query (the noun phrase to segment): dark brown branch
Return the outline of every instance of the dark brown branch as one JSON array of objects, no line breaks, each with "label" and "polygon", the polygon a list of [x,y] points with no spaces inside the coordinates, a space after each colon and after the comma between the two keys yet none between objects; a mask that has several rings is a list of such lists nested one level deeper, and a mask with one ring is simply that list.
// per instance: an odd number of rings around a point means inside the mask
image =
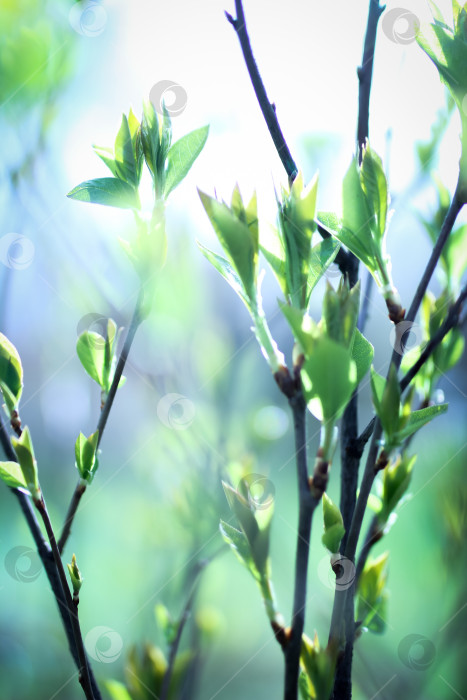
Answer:
[{"label": "dark brown branch", "polygon": [[[142,321],[141,310],[144,291],[140,290],[128,332],[118,360],[117,365],[111,386],[101,411],[98,423],[96,430],[99,430],[98,441],[98,447],[99,447],[115,397],[127,360],[135,335]],[[72,524],[80,503],[81,498],[87,488],[80,479],[73,494],[67,513],[64,525],[58,543],[59,552],[63,552],[65,546],[71,531]]]},{"label": "dark brown branch", "polygon": [[293,413],[299,502],[299,517],[296,558],[293,611],[290,638],[284,649],[285,659],[285,673],[284,700],[296,700],[298,692],[299,665],[306,610],[307,584],[307,576],[312,516],[320,499],[311,495],[309,482],[306,451],[306,404],[301,393],[299,391],[289,402]]},{"label": "dark brown branch", "polygon": [[[22,510],[33,538],[55,599],[69,646],[70,653],[78,669],[80,664],[70,619],[62,586],[51,549],[44,537],[35,513],[31,505],[30,497],[18,489],[10,489],[17,499]],[[0,419],[0,441],[4,450],[6,458],[10,461],[17,461],[16,457],[3,424]],[[101,696],[91,668],[88,661],[89,674],[95,699],[100,700]]]},{"label": "dark brown branch", "polygon": [[41,495],[35,502],[36,507],[41,515],[49,540],[50,545],[64,595],[76,646],[78,658],[79,680],[87,700],[96,700],[92,687],[90,673],[79,622],[78,616],[77,605],[73,602],[62,561],[44,499]]},{"label": "dark brown branch", "polygon": [[249,37],[247,30],[243,7],[241,0],[235,0],[236,15],[236,19],[226,12],[227,19],[233,27],[238,37],[245,62],[254,91],[276,149],[289,178],[289,182],[293,182],[298,173],[297,167],[293,159],[284,137],[278,121],[274,104],[269,101],[263,81],[260,74],[253,54]]},{"label": "dark brown branch", "polygon": [[379,6],[379,0],[370,0],[367,25],[364,46],[362,64],[357,71],[359,82],[359,104],[357,134],[359,161],[361,164],[364,145],[369,135],[369,116],[370,98],[372,78],[377,28],[380,17],[386,6]]}]

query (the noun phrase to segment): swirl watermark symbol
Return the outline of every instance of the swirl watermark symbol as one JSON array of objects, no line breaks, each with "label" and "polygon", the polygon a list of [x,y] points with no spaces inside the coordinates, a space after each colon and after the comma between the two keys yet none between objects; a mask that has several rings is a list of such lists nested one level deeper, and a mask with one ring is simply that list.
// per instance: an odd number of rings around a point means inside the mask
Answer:
[{"label": "swirl watermark symbol", "polygon": [[100,35],[104,30],[107,23],[107,13],[105,9],[100,3],[93,0],[83,0],[74,4],[69,11],[69,22],[74,31],[83,36],[90,37],[94,37]]},{"label": "swirl watermark symbol", "polygon": [[164,105],[170,117],[175,117],[180,115],[185,109],[187,104],[188,98],[186,90],[179,84],[171,80],[162,80],[155,84],[151,89],[149,94],[149,98],[155,109],[159,114],[163,115],[164,111]]},{"label": "swirl watermark symbol", "polygon": [[157,404],[157,415],[160,421],[167,427],[172,429],[181,430],[189,428],[195,419],[196,410],[193,402],[185,396],[177,393],[169,393],[162,397]]},{"label": "swirl watermark symbol", "polygon": [[384,14],[382,20],[382,30],[386,37],[394,43],[401,45],[408,45],[415,41],[420,28],[420,20],[414,13],[404,8],[394,8]]},{"label": "swirl watermark symbol", "polygon": [[86,636],[84,642],[86,650],[91,658],[101,663],[114,663],[121,655],[123,647],[123,641],[121,637],[116,631],[109,627],[103,626],[96,626],[89,631]]},{"label": "swirl watermark symbol", "polygon": [[35,252],[35,246],[31,239],[21,234],[12,232],[6,234],[0,238],[0,262],[7,267],[16,270],[23,270],[29,267],[34,258]]},{"label": "swirl watermark symbol", "polygon": [[36,580],[42,571],[42,564],[39,556],[35,549],[25,546],[17,546],[12,549],[6,554],[4,562],[5,569],[12,578],[23,583],[30,583]]},{"label": "swirl watermark symbol", "polygon": [[398,649],[398,655],[401,662],[409,669],[419,671],[424,671],[434,662],[436,655],[436,648],[432,641],[423,635],[417,634],[410,634],[403,638],[399,644]]},{"label": "swirl watermark symbol", "polygon": [[392,327],[390,333],[390,342],[393,348],[398,354],[402,355],[420,345],[423,341],[423,330],[419,325],[409,321],[401,321]]},{"label": "swirl watermark symbol", "polygon": [[89,313],[82,317],[78,323],[76,329],[78,338],[83,332],[91,332],[97,335],[88,336],[91,344],[96,348],[105,346],[105,339],[107,334],[108,320],[107,316],[97,313]]},{"label": "swirl watermark symbol", "polygon": [[246,485],[247,495],[248,501],[251,507],[255,510],[266,510],[274,503],[275,493],[275,488],[273,483],[263,475],[259,474],[248,474],[243,477],[237,488],[238,491],[242,492],[241,484]]},{"label": "swirl watermark symbol", "polygon": [[324,585],[332,590],[342,591],[351,587],[355,581],[356,573],[356,568],[353,562],[349,559],[338,553],[330,556],[326,555],[321,559],[318,565],[318,577]]}]

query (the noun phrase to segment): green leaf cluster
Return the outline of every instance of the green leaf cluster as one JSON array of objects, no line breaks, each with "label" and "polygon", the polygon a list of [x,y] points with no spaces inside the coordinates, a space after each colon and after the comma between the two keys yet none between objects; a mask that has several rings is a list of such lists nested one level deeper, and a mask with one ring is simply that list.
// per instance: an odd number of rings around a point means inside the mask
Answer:
[{"label": "green leaf cluster", "polygon": [[321,648],[319,642],[316,632],[313,641],[304,635],[302,639],[301,657],[300,658],[302,673],[300,679],[299,687],[303,700],[328,700],[331,693],[334,681],[334,676],[337,657],[337,649],[331,644],[325,648]]},{"label": "green leaf cluster", "polygon": [[261,277],[259,273],[259,230],[256,195],[254,194],[246,206],[237,185],[233,192],[230,206],[200,191],[199,194],[203,205],[226,256],[225,258],[211,251],[198,243],[202,253],[229,284],[243,301],[253,319],[255,333],[261,349],[274,373],[284,364],[284,359],[271,335],[263,312],[260,293]]},{"label": "green leaf cluster", "polygon": [[328,283],[323,302],[323,320],[317,325],[307,314],[291,306],[283,304],[281,308],[291,328],[302,355],[301,374],[303,392],[311,412],[326,426],[328,434],[342,413],[355,388],[369,369],[374,353],[372,346],[356,328],[360,289],[359,284],[350,289],[348,283],[341,279],[337,292]]},{"label": "green leaf cluster", "polygon": [[0,478],[10,487],[27,489],[33,498],[36,499],[40,497],[40,488],[38,478],[38,471],[29,428],[26,426],[22,431],[19,438],[12,437],[11,442],[17,457],[17,462],[11,461],[6,461],[0,462]]},{"label": "green leaf cluster", "polygon": [[318,183],[317,174],[305,189],[301,172],[292,183],[290,192],[282,188],[282,197],[278,202],[278,229],[271,228],[267,235],[262,237],[261,250],[276,276],[287,303],[298,309],[307,310],[311,293],[317,283],[336,256],[340,246],[331,238],[319,242],[316,246],[312,247],[312,236],[316,228],[315,218]]},{"label": "green leaf cluster", "polygon": [[361,625],[374,633],[380,634],[385,631],[387,610],[388,595],[385,589],[388,575],[387,566],[389,553],[385,552],[381,556],[374,560],[370,560],[366,565],[360,577],[357,588],[357,619]]},{"label": "green leaf cluster", "polygon": [[467,114],[465,108],[465,97],[467,93],[467,3],[461,4],[457,0],[453,0],[452,4],[453,14],[453,27],[449,26],[443,18],[438,8],[432,3],[435,15],[435,21],[431,24],[422,24],[416,38],[419,45],[433,62],[437,69],[441,80],[446,86],[458,107],[461,120],[461,142],[462,146],[460,162],[459,195],[463,202],[467,202]]},{"label": "green leaf cluster", "polygon": [[403,311],[400,307],[400,301],[390,275],[391,264],[386,249],[386,237],[388,221],[389,196],[387,182],[381,160],[367,142],[363,152],[361,165],[359,165],[357,156],[354,157],[344,178],[342,191],[343,209],[342,221],[332,214],[319,213],[318,218],[319,223],[352,252],[367,268],[374,278],[388,304],[398,308],[399,320],[403,317]]},{"label": "green leaf cluster", "polygon": [[70,579],[72,584],[74,594],[78,595],[81,588],[83,582],[83,578],[79,569],[77,565],[76,558],[75,554],[73,554],[71,563],[67,563],[67,567],[69,572]]},{"label": "green leaf cluster", "polygon": [[371,385],[373,402],[376,413],[381,422],[384,434],[384,448],[387,455],[393,450],[402,445],[407,438],[414,434],[422,427],[435,417],[447,411],[448,404],[433,405],[411,412],[411,394],[402,404],[397,372],[394,365],[391,365],[387,380],[371,369]]},{"label": "green leaf cluster", "polygon": [[156,201],[166,199],[172,190],[185,178],[206,142],[209,130],[208,126],[192,131],[172,145],[172,127],[169,111],[165,107],[161,121],[151,102],[145,101],[143,105],[143,115],[141,124],[130,108],[128,116],[122,115],[122,121],[113,148],[94,146],[94,150],[111,172],[113,177],[86,181],[71,190],[67,195],[72,199],[122,208],[140,210],[139,187],[145,161],[152,178]]},{"label": "green leaf cluster", "polygon": [[269,548],[270,544],[270,530],[274,508],[272,500],[266,508],[256,509],[248,495],[248,485],[245,480],[241,480],[238,491],[223,481],[224,490],[231,510],[239,523],[240,531],[221,520],[221,534],[240,560],[247,568],[258,582],[265,578],[269,578],[270,570]]}]

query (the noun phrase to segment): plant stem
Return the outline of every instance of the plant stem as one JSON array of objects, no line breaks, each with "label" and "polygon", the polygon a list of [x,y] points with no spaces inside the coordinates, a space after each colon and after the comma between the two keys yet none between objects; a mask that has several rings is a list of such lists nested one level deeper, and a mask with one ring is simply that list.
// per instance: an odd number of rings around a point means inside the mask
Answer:
[{"label": "plant stem", "polygon": [[400,389],[402,393],[405,390],[421,368],[426,362],[450,330],[457,326],[461,309],[464,302],[467,297],[467,285],[465,285],[454,304],[450,308],[446,318],[438,330],[425,347],[417,361],[415,362],[402,379],[400,383]]},{"label": "plant stem", "polygon": [[236,19],[226,12],[227,19],[236,31],[249,75],[257,99],[278,154],[288,175],[290,184],[294,180],[298,173],[297,168],[281,130],[276,113],[275,105],[269,101],[263,81],[260,74],[253,54],[249,37],[247,30],[243,7],[241,0],[235,0],[236,15]]},{"label": "plant stem", "polygon": [[[45,571],[56,602],[68,643],[71,655],[79,670],[80,664],[77,649],[62,585],[50,546],[43,535],[34,510],[31,506],[30,498],[21,490],[10,488],[11,492],[16,496],[29,528]],[[9,461],[17,461],[16,455],[11,445],[3,424],[0,419],[0,440],[6,456]],[[88,662],[88,668],[94,696],[97,700],[101,697],[91,668]]]},{"label": "plant stem", "polygon": [[357,71],[359,82],[359,104],[357,134],[357,138],[359,153],[359,163],[361,164],[364,146],[369,134],[369,109],[374,57],[377,28],[380,17],[386,6],[380,6],[379,0],[370,0],[366,32],[365,37],[362,64]]},{"label": "plant stem", "polygon": [[458,184],[445,219],[443,223],[442,228],[415,294],[411,305],[406,315],[405,319],[412,322],[415,318],[428,286],[445,244],[451,232],[457,218],[464,205],[459,194],[459,184]]},{"label": "plant stem", "polygon": [[79,661],[79,680],[85,695],[88,700],[98,700],[101,695],[95,696],[92,687],[89,668],[79,623],[77,607],[72,598],[68,585],[65,572],[49,516],[43,496],[35,500],[36,507],[41,515],[48,536],[51,549],[62,587],[74,637]]},{"label": "plant stem", "polygon": [[163,679],[160,696],[160,700],[167,700],[169,694],[170,682],[172,678],[175,662],[184,628],[187,621],[188,621],[195,598],[200,577],[204,569],[212,560],[212,558],[198,562],[195,572],[194,579],[188,598],[179,619],[176,636],[170,647],[168,663]]},{"label": "plant stem", "polygon": [[[99,447],[115,397],[125,366],[135,335],[142,321],[141,312],[144,295],[143,288],[139,293],[127,335],[118,360],[111,386],[104,404],[102,408],[96,430],[99,430],[97,447]],[[72,496],[63,527],[62,532],[58,541],[58,550],[62,553],[70,534],[72,525],[82,497],[86,489],[86,485],[83,485],[82,480],[80,479]]]},{"label": "plant stem", "polygon": [[289,402],[293,413],[298,486],[299,496],[299,518],[296,555],[294,597],[291,630],[290,638],[285,648],[285,673],[284,700],[297,700],[299,666],[305,618],[307,587],[307,576],[311,527],[313,512],[320,499],[312,496],[309,484],[306,451],[306,404],[300,390]]}]

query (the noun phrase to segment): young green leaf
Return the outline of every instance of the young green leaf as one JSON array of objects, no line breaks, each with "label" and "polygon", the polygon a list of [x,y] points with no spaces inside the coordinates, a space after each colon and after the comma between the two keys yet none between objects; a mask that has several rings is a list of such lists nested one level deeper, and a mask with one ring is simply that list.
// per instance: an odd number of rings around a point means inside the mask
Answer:
[{"label": "young green leaf", "polygon": [[117,175],[120,179],[134,188],[139,185],[138,170],[128,120],[127,116],[122,114],[122,122],[116,138],[114,147]]},{"label": "young green leaf", "polygon": [[320,336],[315,339],[312,354],[305,360],[301,375],[304,394],[311,412],[320,420],[324,422],[334,422],[340,417],[356,385],[357,374],[355,362],[351,359],[348,349],[325,336]]},{"label": "young green leaf", "polygon": [[98,468],[97,449],[99,432],[97,431],[88,437],[87,439],[83,433],[79,434],[75,444],[75,454],[76,466],[80,474],[81,478],[89,484],[91,483]]},{"label": "young green leaf", "polygon": [[24,475],[18,462],[2,461],[4,462],[0,462],[0,479],[3,480],[6,485],[12,488],[27,488],[27,484],[25,480]]},{"label": "young green leaf", "polygon": [[361,170],[361,182],[362,188],[367,200],[370,204],[369,209],[374,215],[375,223],[372,219],[371,224],[374,236],[382,240],[386,230],[388,206],[388,194],[387,183],[381,160],[377,154],[368,146],[364,149]]},{"label": "young green leaf", "polygon": [[160,147],[160,138],[159,123],[157,113],[154,108],[152,102],[144,100],[143,105],[143,116],[141,126],[141,131],[142,145],[145,161],[155,181],[157,178],[157,169],[158,155]]},{"label": "young green leaf", "polygon": [[115,178],[118,178],[118,174],[116,165],[114,157],[114,153],[113,149],[106,147],[100,147],[96,145],[92,145],[93,149],[110,170]]},{"label": "young green leaf", "polygon": [[311,684],[312,696],[315,700],[329,700],[334,681],[334,676],[337,657],[337,650],[331,644],[324,648],[320,647],[319,641],[316,633],[313,641],[303,636],[302,641],[301,655],[300,659]]},{"label": "young green leaf", "polygon": [[0,388],[9,413],[11,414],[17,407],[22,393],[23,385],[23,370],[21,360],[18,352],[15,346],[0,332]]},{"label": "young green leaf", "polygon": [[117,681],[113,680],[108,680],[104,683],[106,689],[110,695],[111,700],[133,700],[127,689],[125,685]]},{"label": "young green leaf", "polygon": [[242,283],[245,294],[253,305],[256,301],[256,286],[258,263],[258,242],[254,234],[244,222],[235,216],[234,212],[225,204],[218,201],[203,192],[199,191],[200,198],[221,244],[232,263]]},{"label": "young green leaf", "polygon": [[376,633],[380,633],[384,631],[386,614],[387,596],[385,589],[387,578],[387,564],[389,553],[385,552],[381,556],[374,560],[370,560],[366,565],[359,579],[357,591],[358,600],[357,609],[357,619],[361,621],[364,626]]},{"label": "young green leaf", "polygon": [[351,354],[352,359],[355,363],[357,371],[357,385],[360,383],[370,368],[374,355],[374,347],[363,335],[358,329],[355,329],[355,333],[353,339]]},{"label": "young green leaf", "polygon": [[77,596],[82,586],[83,578],[79,569],[77,565],[76,558],[75,554],[72,554],[72,563],[67,563],[67,566],[69,573],[74,595]]},{"label": "young green leaf", "polygon": [[345,533],[345,529],[343,523],[343,519],[340,511],[324,491],[322,500],[323,504],[324,533],[322,536],[322,544],[332,553],[338,552],[341,541]]},{"label": "young green leaf", "polygon": [[391,443],[394,435],[398,432],[400,425],[400,394],[399,381],[397,375],[397,371],[394,364],[391,364],[385,387],[381,399],[379,417],[385,433]]},{"label": "young green leaf", "polygon": [[173,144],[168,152],[167,158],[168,162],[167,169],[164,192],[164,197],[167,197],[170,193],[186,176],[205,145],[208,136],[209,126],[205,126],[189,133]]},{"label": "young green leaf", "polygon": [[217,254],[211,251],[199,242],[197,242],[198,246],[205,257],[222,276],[234,290],[242,300],[250,312],[251,310],[250,301],[246,295],[241,281],[236,272],[228,260]]},{"label": "young green leaf", "polygon": [[395,462],[387,466],[383,471],[382,481],[381,508],[378,514],[378,518],[381,524],[386,523],[390,515],[396,508],[398,504],[408,489],[411,479],[413,467],[416,460],[416,456],[410,457],[404,454],[398,456]]},{"label": "young green leaf", "polygon": [[350,347],[352,345],[359,313],[360,297],[360,284],[359,282],[351,289],[347,281],[341,278],[337,291],[327,282],[323,303],[323,316],[325,329],[328,336],[338,343],[346,347]]},{"label": "young green leaf", "polygon": [[17,456],[20,467],[24,477],[24,481],[33,498],[38,498],[40,494],[40,489],[38,479],[37,463],[35,457],[29,429],[26,425],[19,438],[12,437],[11,442]]},{"label": "young green leaf", "polygon": [[427,423],[437,416],[446,412],[448,408],[448,403],[431,406],[412,412],[401,430],[398,431],[397,435],[397,439],[400,444],[407,438],[416,432]]},{"label": "young green leaf", "polygon": [[325,272],[334,260],[340,248],[340,244],[333,238],[328,238],[321,241],[315,246],[311,250],[309,262],[309,271],[307,283],[307,297],[306,301],[307,305],[312,291]]},{"label": "young green leaf", "polygon": [[247,538],[244,533],[231,526],[227,523],[221,520],[220,523],[220,531],[225,541],[231,548],[240,561],[253,575],[257,581],[261,578],[251,553],[250,547]]},{"label": "young green leaf", "polygon": [[71,190],[67,195],[69,198],[85,202],[93,203],[120,208],[126,208],[137,209],[139,206],[139,199],[138,194],[135,188],[129,184],[117,178],[100,178],[92,180],[86,181]]}]

